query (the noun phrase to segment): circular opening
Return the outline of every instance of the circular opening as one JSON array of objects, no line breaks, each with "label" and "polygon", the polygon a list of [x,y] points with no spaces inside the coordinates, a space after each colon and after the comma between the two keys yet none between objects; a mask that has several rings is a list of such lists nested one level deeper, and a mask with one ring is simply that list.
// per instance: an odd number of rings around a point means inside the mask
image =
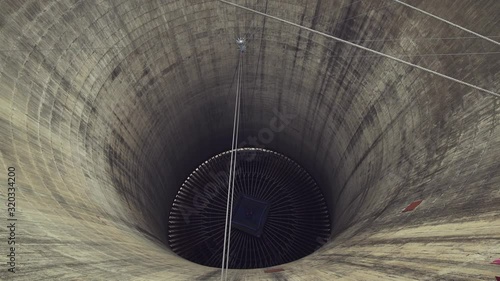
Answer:
[{"label": "circular opening", "polygon": [[[278,265],[296,260],[312,253],[325,243],[330,234],[330,220],[326,203],[320,189],[310,175],[294,161],[280,154],[268,150],[252,148],[237,149],[234,194],[232,207],[229,261],[229,267],[243,269],[260,268]],[[183,184],[175,198],[169,218],[168,243],[172,250],[182,257],[199,264],[214,267],[221,267],[226,214],[231,152],[227,151],[213,157],[195,169]]]}]

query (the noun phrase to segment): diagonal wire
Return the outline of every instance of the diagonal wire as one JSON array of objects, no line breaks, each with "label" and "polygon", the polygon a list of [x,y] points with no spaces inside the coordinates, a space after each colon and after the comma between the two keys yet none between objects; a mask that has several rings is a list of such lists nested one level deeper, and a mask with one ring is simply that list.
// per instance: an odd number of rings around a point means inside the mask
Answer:
[{"label": "diagonal wire", "polygon": [[500,42],[498,42],[490,38],[473,31],[463,27],[459,25],[444,19],[440,17],[418,8],[402,1],[398,0],[393,0],[393,1],[410,8],[426,15],[434,18],[438,20],[446,23],[462,30],[469,33],[488,41],[497,45],[500,46]]},{"label": "diagonal wire", "polygon": [[218,0],[224,3],[249,11],[253,12],[296,27],[318,34],[326,37],[346,44],[367,51],[393,60],[406,65],[416,68],[452,81],[478,90],[500,98],[500,94],[480,87],[469,83],[438,72],[404,60],[398,58],[357,44],[351,42],[314,29],[303,26],[274,16],[251,9],[247,7],[223,0]]}]

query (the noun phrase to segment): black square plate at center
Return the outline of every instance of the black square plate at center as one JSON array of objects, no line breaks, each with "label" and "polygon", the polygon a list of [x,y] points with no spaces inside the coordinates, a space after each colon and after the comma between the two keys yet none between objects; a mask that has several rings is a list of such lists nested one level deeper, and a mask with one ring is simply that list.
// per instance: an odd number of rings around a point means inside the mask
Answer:
[{"label": "black square plate at center", "polygon": [[267,219],[268,214],[270,207],[270,203],[245,195],[241,195],[236,203],[233,215],[232,224],[233,227],[251,235],[258,237],[262,235],[265,223]]}]

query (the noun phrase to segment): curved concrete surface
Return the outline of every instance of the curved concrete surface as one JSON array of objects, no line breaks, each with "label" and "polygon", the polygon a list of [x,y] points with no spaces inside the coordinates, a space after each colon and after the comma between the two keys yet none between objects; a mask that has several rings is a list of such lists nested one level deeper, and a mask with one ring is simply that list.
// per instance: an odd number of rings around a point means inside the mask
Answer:
[{"label": "curved concrete surface", "polygon": [[[193,169],[211,156],[230,148],[234,92],[229,90],[239,54],[232,39],[242,33],[253,34],[243,61],[245,70],[241,141],[253,140],[261,146],[280,152],[301,164],[316,178],[327,198],[334,226],[330,242],[313,254],[293,263],[282,265],[282,272],[267,273],[262,269],[229,271],[230,280],[491,280],[500,275],[500,266],[490,263],[500,256],[500,99],[462,85],[293,27],[211,0],[48,0],[0,1],[1,178],[1,201],[7,201],[7,170],[10,165],[16,169],[16,274],[6,272],[8,228],[1,227],[2,279],[31,280],[219,280],[220,271],[183,260],[165,247],[166,217],[177,189]],[[500,47],[390,0],[362,1],[232,0],[238,3],[396,56],[495,92],[500,92]],[[500,0],[406,1],[443,18],[497,40],[499,36]],[[402,209],[415,200],[424,200],[414,211],[402,213]],[[277,121],[276,112],[288,122]]]}]

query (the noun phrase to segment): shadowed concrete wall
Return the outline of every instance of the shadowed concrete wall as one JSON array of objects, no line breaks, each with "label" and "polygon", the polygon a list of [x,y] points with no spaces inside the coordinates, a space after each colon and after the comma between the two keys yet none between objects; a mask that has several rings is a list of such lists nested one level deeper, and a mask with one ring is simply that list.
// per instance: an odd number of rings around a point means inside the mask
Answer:
[{"label": "shadowed concrete wall", "polygon": [[[39,280],[219,280],[219,270],[184,261],[165,247],[168,212],[178,188],[192,170],[208,158],[230,148],[234,94],[230,87],[239,55],[233,38],[242,33],[252,33],[244,59],[244,84],[241,141],[253,137],[264,147],[280,152],[297,161],[315,177],[326,196],[334,225],[332,239],[315,253],[283,267],[282,273],[264,273],[263,269],[230,271],[230,280],[491,280],[500,273],[500,266],[489,264],[500,255],[500,99],[355,48],[210,0],[93,0],[27,1],[5,0],[0,2],[0,74],[1,182],[7,184],[7,166],[16,167],[17,265],[15,275],[7,272],[3,260],[0,279]],[[362,1],[233,0],[238,3],[366,46],[500,93],[500,47],[389,0]],[[418,7],[497,40],[499,35],[500,0],[434,1],[407,1]],[[294,115],[293,121],[271,139],[262,133],[275,116],[274,111]],[[401,213],[402,209],[417,198],[424,201],[414,212]],[[0,248],[5,261],[7,229],[2,226]],[[6,188],[2,187],[0,199],[6,202]]]}]

